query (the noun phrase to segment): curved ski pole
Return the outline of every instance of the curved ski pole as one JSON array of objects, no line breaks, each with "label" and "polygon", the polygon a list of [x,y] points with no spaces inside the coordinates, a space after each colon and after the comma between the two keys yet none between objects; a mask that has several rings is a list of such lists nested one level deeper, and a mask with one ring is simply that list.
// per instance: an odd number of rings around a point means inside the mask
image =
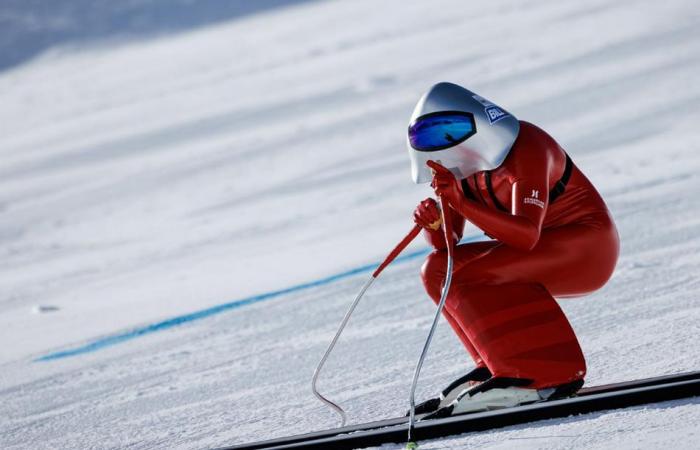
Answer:
[{"label": "curved ski pole", "polygon": [[339,405],[322,395],[317,388],[317,381],[322,368],[336,344],[341,334],[360,300],[372,284],[389,264],[412,242],[419,233],[421,229],[420,225],[415,225],[411,230],[389,254],[381,264],[376,269],[358,293],[344,317],[335,335],[314,372],[312,380],[312,390],[315,396],[321,401],[337,412],[341,418],[341,427],[345,425],[347,418],[345,411]]},{"label": "curved ski pole", "polygon": [[442,198],[440,198],[441,211],[444,228],[445,241],[447,246],[447,267],[446,276],[437,310],[418,362],[415,370],[410,392],[410,409],[408,425],[408,438],[407,449],[416,449],[417,445],[413,438],[413,431],[415,423],[415,393],[420,372],[426,356],[448,295],[452,279],[453,265],[453,254],[454,246],[452,232],[452,225],[448,202]]}]

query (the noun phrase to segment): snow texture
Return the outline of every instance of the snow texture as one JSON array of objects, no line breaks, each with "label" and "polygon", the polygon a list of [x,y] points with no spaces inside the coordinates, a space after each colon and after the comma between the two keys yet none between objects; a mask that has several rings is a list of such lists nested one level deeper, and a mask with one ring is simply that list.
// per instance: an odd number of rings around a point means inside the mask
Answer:
[{"label": "snow texture", "polygon": [[[621,260],[610,284],[591,296],[561,302],[580,338],[589,365],[589,385],[700,369],[700,278],[700,152],[700,10],[692,0],[642,1],[377,1],[270,2],[241,16],[233,6],[218,16],[210,1],[206,14],[195,14],[196,5],[181,0],[170,18],[161,1],[129,1],[123,9],[95,8],[97,26],[62,20],[85,1],[49,2],[57,13],[50,14],[37,2],[4,2],[0,22],[15,24],[0,33],[0,45],[15,48],[0,61],[0,366],[0,448],[208,448],[327,428],[337,424],[337,417],[310,394],[310,375],[367,272],[345,273],[377,261],[410,229],[412,207],[431,192],[411,183],[403,134],[415,100],[432,84],[446,79],[466,86],[549,131],[602,192],[618,224],[622,242]],[[419,281],[420,255],[392,265],[360,305],[320,379],[320,389],[345,407],[353,423],[392,417],[405,411],[412,372],[435,310]],[[700,399],[685,400],[547,421],[422,443],[421,448],[571,448],[578,449],[697,448]],[[426,398],[469,369],[471,362],[442,321],[419,383],[418,399]],[[86,351],[46,360],[40,358],[87,346]],[[408,251],[422,253],[426,244],[417,241]]]}]

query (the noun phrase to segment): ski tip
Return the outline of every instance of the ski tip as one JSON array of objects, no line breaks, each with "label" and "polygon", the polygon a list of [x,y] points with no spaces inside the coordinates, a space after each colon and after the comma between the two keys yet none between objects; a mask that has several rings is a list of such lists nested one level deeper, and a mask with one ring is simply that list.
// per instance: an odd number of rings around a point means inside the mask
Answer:
[{"label": "ski tip", "polygon": [[416,442],[412,441],[409,441],[406,446],[406,450],[417,450],[419,446],[418,445]]}]

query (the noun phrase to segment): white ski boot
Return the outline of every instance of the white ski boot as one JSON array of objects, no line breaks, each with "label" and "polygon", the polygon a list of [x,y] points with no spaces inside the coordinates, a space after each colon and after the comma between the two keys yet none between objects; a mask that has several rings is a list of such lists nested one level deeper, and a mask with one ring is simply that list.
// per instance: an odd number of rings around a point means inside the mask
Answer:
[{"label": "white ski boot", "polygon": [[480,392],[470,395],[467,390],[450,404],[452,409],[451,415],[507,408],[541,401],[544,400],[537,389],[532,389],[516,387],[510,387],[506,388],[496,388]]},{"label": "white ski boot", "polygon": [[[491,372],[485,367],[479,367],[474,369],[465,375],[455,380],[440,393],[439,397],[435,397],[425,401],[415,406],[415,415],[421,415],[428,414],[450,405],[463,392],[474,387],[480,383],[485,381],[491,378]],[[406,415],[407,417],[410,413],[410,410]]]},{"label": "white ski boot", "polygon": [[463,390],[451,403],[423,417],[426,419],[440,418],[460,414],[487,411],[512,407],[550,400],[558,399],[573,396],[583,384],[583,379],[550,388],[536,389],[526,387],[532,380],[512,378],[500,378],[496,377],[488,380],[475,387]]}]

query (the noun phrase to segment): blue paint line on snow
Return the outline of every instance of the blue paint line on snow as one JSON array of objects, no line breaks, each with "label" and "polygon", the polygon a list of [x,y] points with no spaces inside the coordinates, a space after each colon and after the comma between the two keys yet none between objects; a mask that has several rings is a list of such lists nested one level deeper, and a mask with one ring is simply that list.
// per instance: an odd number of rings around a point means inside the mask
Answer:
[{"label": "blue paint line on snow", "polygon": [[[362,266],[310,282],[304,283],[287,288],[257,295],[242,299],[229,302],[191,313],[178,316],[124,332],[96,339],[80,346],[73,348],[48,354],[35,359],[34,361],[50,361],[92,352],[149,334],[161,331],[242,307],[276,298],[283,295],[325,285],[362,273],[372,271],[377,267],[378,263]],[[406,261],[429,254],[430,249],[423,249],[405,254],[396,258],[396,262]]]}]

